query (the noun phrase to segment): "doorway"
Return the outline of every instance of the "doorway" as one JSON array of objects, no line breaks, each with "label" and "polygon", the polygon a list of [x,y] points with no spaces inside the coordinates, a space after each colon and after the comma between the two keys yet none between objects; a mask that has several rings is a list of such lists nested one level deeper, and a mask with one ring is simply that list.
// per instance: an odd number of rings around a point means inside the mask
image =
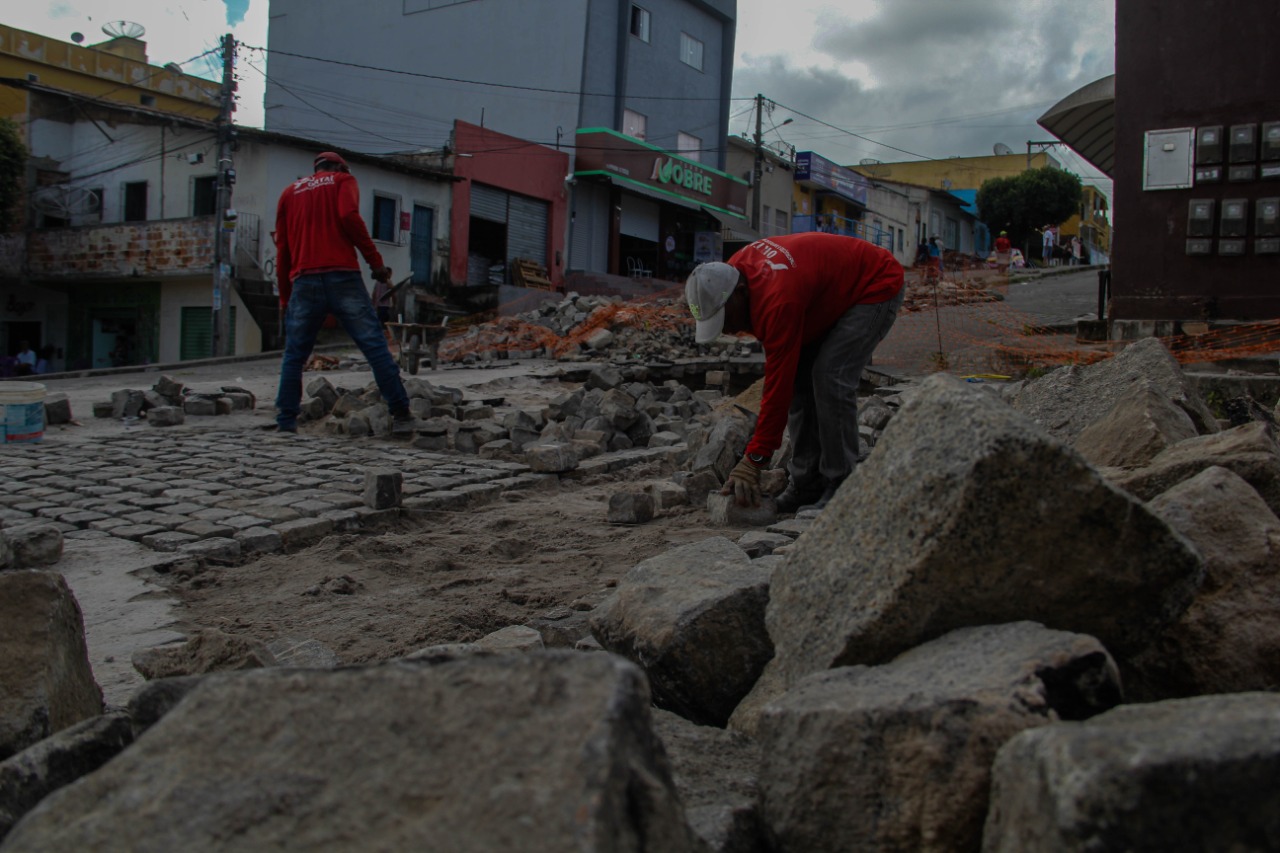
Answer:
[{"label": "doorway", "polygon": [[414,204],[412,213],[410,237],[410,260],[413,275],[412,282],[415,285],[429,286],[432,278],[432,247],[434,228],[434,212],[432,208]]}]

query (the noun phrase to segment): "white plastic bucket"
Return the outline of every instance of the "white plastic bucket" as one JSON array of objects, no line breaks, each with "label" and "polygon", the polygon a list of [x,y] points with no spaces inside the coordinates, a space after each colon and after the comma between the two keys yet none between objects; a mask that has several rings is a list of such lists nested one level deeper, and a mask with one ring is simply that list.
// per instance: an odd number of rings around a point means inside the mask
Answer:
[{"label": "white plastic bucket", "polygon": [[0,444],[42,441],[45,423],[44,414],[45,386],[39,383],[19,382],[0,382]]}]

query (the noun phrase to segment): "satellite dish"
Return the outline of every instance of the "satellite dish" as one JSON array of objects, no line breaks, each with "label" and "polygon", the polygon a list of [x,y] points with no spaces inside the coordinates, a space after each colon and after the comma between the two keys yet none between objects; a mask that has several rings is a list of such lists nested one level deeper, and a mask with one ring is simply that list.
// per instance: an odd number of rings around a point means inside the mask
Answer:
[{"label": "satellite dish", "polygon": [[881,163],[883,161],[873,158],[864,158],[859,161],[859,165],[865,166],[876,165]]},{"label": "satellite dish", "polygon": [[943,189],[949,190],[953,187],[953,182],[949,179],[944,178],[941,183]]},{"label": "satellite dish", "polygon": [[71,41],[77,44],[84,43],[85,37],[82,33],[78,32],[73,32],[70,37]]},{"label": "satellite dish", "polygon": [[32,195],[32,203],[36,210],[43,214],[69,220],[74,216],[96,213],[101,208],[101,200],[96,192],[82,188],[65,185],[52,185],[37,189]]},{"label": "satellite dish", "polygon": [[181,66],[174,62],[169,62],[163,66],[165,69],[177,74],[182,74],[183,72]]},{"label": "satellite dish", "polygon": [[105,34],[114,38],[121,38],[140,39],[146,32],[145,28],[140,24],[128,21],[120,20],[109,22],[101,27],[102,30]]},{"label": "satellite dish", "polygon": [[997,142],[994,146],[993,150],[995,155],[1000,156],[1010,155],[1014,152],[1012,150],[1007,144]]}]

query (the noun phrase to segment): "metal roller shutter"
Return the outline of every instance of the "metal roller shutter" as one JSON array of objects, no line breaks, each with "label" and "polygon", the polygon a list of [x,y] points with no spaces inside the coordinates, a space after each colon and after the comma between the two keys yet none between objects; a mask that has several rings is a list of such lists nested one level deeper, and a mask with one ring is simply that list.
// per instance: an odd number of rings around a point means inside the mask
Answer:
[{"label": "metal roller shutter", "polygon": [[508,264],[517,257],[535,261],[540,264],[547,264],[549,207],[546,202],[517,195],[509,195],[508,247]]},{"label": "metal roller shutter", "polygon": [[471,203],[470,216],[504,224],[508,222],[508,194],[504,191],[481,184],[473,183],[471,187]]},{"label": "metal roller shutter", "polygon": [[624,193],[621,198],[622,211],[619,230],[621,234],[646,240],[655,243],[659,241],[659,205],[655,202]]}]

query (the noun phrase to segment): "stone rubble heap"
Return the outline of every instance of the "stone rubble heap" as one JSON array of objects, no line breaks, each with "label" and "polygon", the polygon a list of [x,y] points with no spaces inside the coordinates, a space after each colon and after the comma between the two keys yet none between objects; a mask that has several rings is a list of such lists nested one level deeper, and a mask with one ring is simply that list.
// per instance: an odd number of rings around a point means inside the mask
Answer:
[{"label": "stone rubble heap", "polygon": [[94,417],[130,421],[142,419],[155,426],[174,426],[184,423],[186,415],[203,416],[228,415],[237,412],[252,411],[256,406],[256,399],[252,392],[238,386],[223,386],[216,391],[204,392],[191,389],[169,376],[162,376],[149,390],[122,389],[112,393],[111,400],[92,404]]},{"label": "stone rubble heap", "polygon": [[[1158,342],[1139,342],[1110,362],[999,390],[937,375],[906,391],[867,460],[795,539],[766,531],[684,545],[638,564],[594,607],[507,628],[477,643],[429,648],[385,665],[333,668],[324,656],[290,667],[254,651],[255,670],[152,680],[124,710],[104,713],[92,690],[74,598],[42,571],[0,573],[0,635],[0,660],[18,662],[5,673],[0,781],[0,849],[221,849],[229,836],[246,848],[492,849],[706,851],[1277,849],[1280,841],[1280,641],[1280,578],[1273,552],[1280,535],[1280,447],[1266,422],[1222,428]],[[715,418],[686,451],[709,471],[723,465],[750,418]]]}]

